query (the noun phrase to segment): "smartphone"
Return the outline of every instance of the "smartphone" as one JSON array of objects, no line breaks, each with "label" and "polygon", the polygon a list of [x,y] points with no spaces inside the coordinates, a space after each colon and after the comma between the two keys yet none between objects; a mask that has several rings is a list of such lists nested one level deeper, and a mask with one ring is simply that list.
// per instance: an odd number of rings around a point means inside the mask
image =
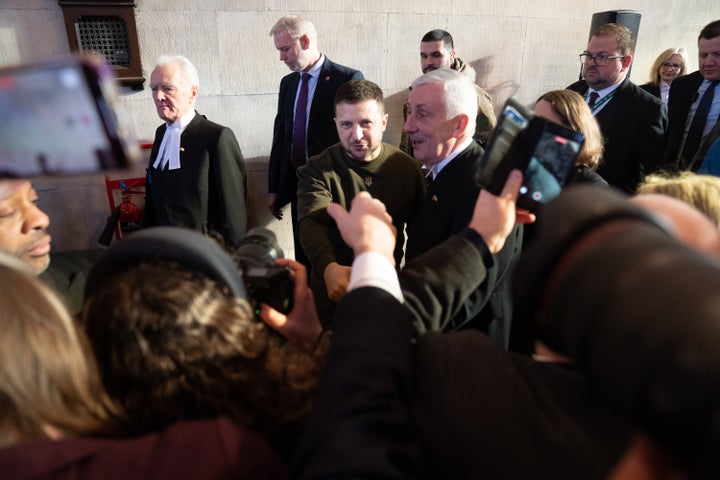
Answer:
[{"label": "smartphone", "polygon": [[118,103],[119,96],[113,72],[101,58],[96,56],[69,56],[45,62],[0,68],[0,109],[4,118],[0,125],[0,177],[30,177],[42,175],[62,175],[85,174],[127,167],[139,161],[141,156],[139,145],[130,135],[127,121]]},{"label": "smartphone", "polygon": [[527,108],[510,99],[506,104],[488,148],[476,172],[476,184],[498,196],[501,192],[511,170],[518,169],[523,172],[523,183],[520,189],[517,205],[534,212],[543,204],[558,195],[573,171],[575,162],[584,142],[584,136],[578,132],[536,116]]},{"label": "smartphone", "polygon": [[576,160],[584,142],[584,135],[555,123],[546,120],[542,122],[543,127],[535,143],[527,164],[523,170],[523,183],[520,189],[517,202],[518,206],[535,212],[539,206],[557,196],[572,174]]},{"label": "smartphone", "polygon": [[487,148],[474,177],[477,185],[494,193],[497,189],[502,190],[504,184],[504,180],[512,169],[504,159],[518,148],[515,142],[518,136],[528,128],[534,115],[531,111],[510,97],[505,104]]}]

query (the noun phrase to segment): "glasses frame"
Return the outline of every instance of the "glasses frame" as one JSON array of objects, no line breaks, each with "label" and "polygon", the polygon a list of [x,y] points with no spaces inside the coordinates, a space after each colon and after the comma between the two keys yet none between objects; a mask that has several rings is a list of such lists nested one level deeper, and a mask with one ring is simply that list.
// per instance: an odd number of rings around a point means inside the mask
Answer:
[{"label": "glasses frame", "polygon": [[590,60],[592,60],[597,66],[604,66],[608,64],[610,60],[623,59],[627,56],[625,55],[607,55],[603,54],[593,55],[587,52],[584,52],[579,55],[580,62],[582,66]]},{"label": "glasses frame", "polygon": [[662,69],[663,68],[668,69],[672,68],[674,70],[681,70],[685,67],[683,65],[679,64],[673,64],[665,62],[660,65]]}]

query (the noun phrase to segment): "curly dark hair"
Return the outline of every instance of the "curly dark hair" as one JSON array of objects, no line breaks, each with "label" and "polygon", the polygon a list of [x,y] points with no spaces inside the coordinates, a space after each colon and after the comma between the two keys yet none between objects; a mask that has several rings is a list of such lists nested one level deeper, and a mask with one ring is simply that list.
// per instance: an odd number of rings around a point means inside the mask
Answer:
[{"label": "curly dark hair", "polygon": [[303,418],[310,412],[312,392],[316,389],[323,363],[324,347],[309,352],[301,346],[289,343],[253,315],[247,300],[231,297],[224,286],[199,273],[170,260],[151,259],[138,262],[109,275],[85,303],[82,320],[96,357],[106,389],[112,397],[122,405],[128,418],[130,433],[140,433],[159,429],[181,419],[197,419],[230,416],[238,425],[246,426],[263,435],[270,436],[280,427]]}]

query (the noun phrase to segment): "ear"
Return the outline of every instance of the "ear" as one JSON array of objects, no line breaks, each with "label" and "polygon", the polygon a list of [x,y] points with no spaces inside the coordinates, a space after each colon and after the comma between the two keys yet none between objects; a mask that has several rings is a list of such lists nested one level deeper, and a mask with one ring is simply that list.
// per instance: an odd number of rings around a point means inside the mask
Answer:
[{"label": "ear", "polygon": [[199,88],[197,85],[195,85],[191,87],[191,102],[194,103],[196,99],[198,94]]},{"label": "ear", "polygon": [[470,120],[468,114],[461,113],[456,116],[456,125],[455,129],[453,133],[455,137],[459,137],[464,135]]},{"label": "ear", "polygon": [[385,113],[382,117],[382,131],[384,132],[386,128],[388,119],[389,118],[389,114]]},{"label": "ear", "polygon": [[310,40],[309,38],[306,34],[301,36],[299,40],[301,48],[304,50],[308,49],[310,45]]},{"label": "ear", "polygon": [[623,69],[629,69],[633,59],[633,56],[631,55],[627,55],[621,60]]},{"label": "ear", "polygon": [[453,64],[456,57],[456,51],[453,49],[450,53],[449,58],[450,56],[450,61],[451,65]]}]

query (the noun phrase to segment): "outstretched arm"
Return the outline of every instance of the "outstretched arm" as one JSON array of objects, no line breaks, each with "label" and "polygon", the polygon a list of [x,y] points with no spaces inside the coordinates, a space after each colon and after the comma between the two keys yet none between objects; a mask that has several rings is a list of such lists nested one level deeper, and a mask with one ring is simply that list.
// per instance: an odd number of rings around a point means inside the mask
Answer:
[{"label": "outstretched arm", "polygon": [[382,203],[361,192],[353,201],[350,213],[334,203],[327,210],[335,220],[345,240],[354,250],[353,277],[349,292],[339,303],[333,324],[334,329],[324,377],[313,415],[298,448],[292,468],[291,478],[334,479],[350,478],[399,479],[422,478],[422,461],[421,448],[408,408],[412,375],[412,317],[393,294],[376,286],[356,286],[353,282],[363,269],[358,263],[365,259],[386,266],[390,272],[372,280],[373,267],[363,276],[365,281],[376,281],[383,285],[394,277],[397,285],[393,253],[395,242],[393,227]]}]

